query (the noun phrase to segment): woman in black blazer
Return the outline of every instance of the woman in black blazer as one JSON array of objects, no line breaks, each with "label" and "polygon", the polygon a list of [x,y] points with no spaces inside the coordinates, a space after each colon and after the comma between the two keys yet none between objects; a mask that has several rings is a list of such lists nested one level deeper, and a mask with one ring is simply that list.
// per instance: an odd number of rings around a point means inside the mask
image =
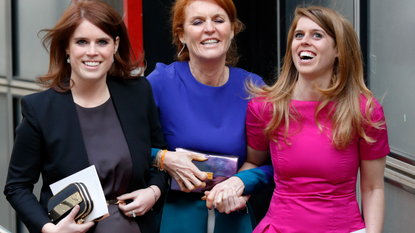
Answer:
[{"label": "woman in black blazer", "polygon": [[[8,200],[30,232],[112,232],[116,230],[122,232],[156,232],[155,214],[161,207],[166,187],[165,173],[150,168],[151,161],[151,148],[167,148],[163,138],[150,83],[139,72],[135,77],[131,72],[142,64],[143,58],[138,59],[132,58],[132,51],[126,27],[118,13],[106,3],[92,0],[88,1],[83,0],[70,6],[53,29],[47,30],[43,40],[45,47],[50,46],[50,64],[48,74],[39,78],[40,83],[49,88],[45,91],[23,97],[21,101],[23,120],[16,130],[16,137],[10,163],[8,176],[4,192]],[[49,219],[46,206],[52,195],[49,185],[93,164],[95,165],[107,199],[117,199],[122,203],[117,206],[109,205],[110,217],[97,223],[89,222],[77,225],[73,219],[79,207],[75,207],[65,218],[55,225]],[[34,185],[38,180],[41,174],[43,182],[39,202],[32,192]]]}]

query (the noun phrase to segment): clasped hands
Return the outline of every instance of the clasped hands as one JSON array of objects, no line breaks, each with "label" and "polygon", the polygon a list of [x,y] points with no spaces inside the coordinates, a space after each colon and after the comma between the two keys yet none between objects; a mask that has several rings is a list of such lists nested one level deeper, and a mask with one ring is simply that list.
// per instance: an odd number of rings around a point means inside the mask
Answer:
[{"label": "clasped hands", "polygon": [[[164,161],[164,170],[170,174],[176,181],[183,192],[190,192],[198,188],[204,188],[207,184],[202,181],[207,179],[207,174],[199,170],[192,162],[192,160],[203,161],[207,160],[209,157],[204,155],[186,152],[172,152],[168,151],[165,156]],[[232,177],[214,186],[214,188],[210,191],[206,191],[202,200],[206,200],[206,205],[208,209],[216,208],[219,212],[228,214],[232,212],[246,207],[246,203],[250,196],[242,196],[245,187],[241,179],[237,177]]]}]

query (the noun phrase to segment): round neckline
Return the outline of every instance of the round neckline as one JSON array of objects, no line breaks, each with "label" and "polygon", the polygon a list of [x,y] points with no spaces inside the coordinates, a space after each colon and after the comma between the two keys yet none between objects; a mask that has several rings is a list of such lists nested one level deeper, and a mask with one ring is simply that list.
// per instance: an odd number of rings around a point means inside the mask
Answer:
[{"label": "round neckline", "polygon": [[198,81],[193,75],[190,69],[189,61],[186,61],[187,68],[187,72],[188,74],[195,83],[197,83],[197,85],[203,86],[209,88],[222,88],[226,86],[227,86],[231,79],[232,74],[232,70],[231,67],[225,65],[229,70],[229,76],[227,82],[220,86],[212,86],[204,84]]},{"label": "round neckline", "polygon": [[321,101],[315,101],[303,100],[299,100],[291,99],[289,100],[293,102],[308,103],[321,103]]},{"label": "round neckline", "polygon": [[74,102],[76,106],[77,106],[82,109],[90,110],[97,109],[106,105],[111,99],[111,95],[105,102],[100,105],[93,107],[84,107],[80,105],[75,102]]}]

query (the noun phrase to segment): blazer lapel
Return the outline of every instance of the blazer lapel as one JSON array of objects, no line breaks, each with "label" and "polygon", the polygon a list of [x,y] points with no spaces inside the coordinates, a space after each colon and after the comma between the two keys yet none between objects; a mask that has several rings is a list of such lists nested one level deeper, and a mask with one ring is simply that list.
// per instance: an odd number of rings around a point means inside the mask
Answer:
[{"label": "blazer lapel", "polygon": [[64,117],[62,124],[63,125],[61,134],[65,134],[64,138],[66,138],[65,141],[69,144],[67,150],[71,150],[68,154],[70,158],[66,158],[64,162],[70,162],[72,166],[66,166],[73,171],[71,172],[76,172],[90,166],[83,137],[75,104],[72,95],[71,91],[63,93],[59,93],[62,95],[58,95],[56,109],[60,112],[62,116],[66,116]]}]

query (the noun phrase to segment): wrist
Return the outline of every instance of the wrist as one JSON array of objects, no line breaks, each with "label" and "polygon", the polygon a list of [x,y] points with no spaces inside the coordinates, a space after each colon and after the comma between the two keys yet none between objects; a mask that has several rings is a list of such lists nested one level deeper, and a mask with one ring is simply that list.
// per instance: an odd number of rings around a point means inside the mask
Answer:
[{"label": "wrist", "polygon": [[164,161],[165,155],[167,151],[168,150],[159,150],[157,153],[155,161],[154,160],[155,166],[153,167],[157,167],[159,170],[163,171],[164,169]]},{"label": "wrist", "polygon": [[233,179],[234,183],[233,182],[233,187],[238,194],[241,195],[243,194],[241,193],[243,193],[245,189],[245,185],[241,178],[240,178],[237,176],[233,176],[229,179]]},{"label": "wrist", "polygon": [[155,185],[152,185],[148,187],[152,192],[154,197],[155,202],[158,202],[156,201],[160,198],[161,194],[161,191],[159,187]]}]

